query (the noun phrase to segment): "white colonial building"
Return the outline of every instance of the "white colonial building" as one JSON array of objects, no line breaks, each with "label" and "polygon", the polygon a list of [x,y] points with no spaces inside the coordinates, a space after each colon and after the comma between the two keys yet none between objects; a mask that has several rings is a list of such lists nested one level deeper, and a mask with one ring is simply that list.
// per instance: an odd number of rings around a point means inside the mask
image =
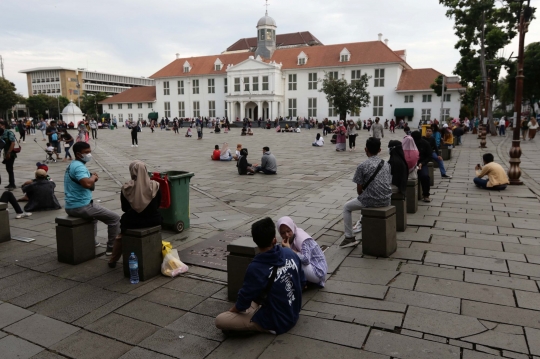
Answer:
[{"label": "white colonial building", "polygon": [[[247,117],[252,119],[300,116],[336,120],[339,116],[320,90],[322,80],[326,74],[333,77],[354,81],[364,74],[369,76],[370,105],[357,113],[352,113],[347,117],[355,120],[379,117],[384,120],[393,118],[412,121],[414,126],[422,119],[440,118],[441,100],[430,87],[440,73],[432,69],[414,69],[407,63],[405,50],[393,51],[388,45],[387,39],[383,43],[381,33],[378,41],[373,41],[331,45],[324,45],[309,32],[276,35],[276,22],[267,15],[260,19],[257,25],[257,37],[238,41],[221,54],[217,55],[183,58],[177,55],[177,59],[151,76],[155,80],[156,100],[153,110],[158,112],[160,118],[222,117],[226,116],[233,120]],[[458,83],[449,84],[443,107],[445,116],[458,117],[461,104]],[[106,101],[111,105],[120,94]],[[123,118],[129,113],[124,110],[122,104]]]}]

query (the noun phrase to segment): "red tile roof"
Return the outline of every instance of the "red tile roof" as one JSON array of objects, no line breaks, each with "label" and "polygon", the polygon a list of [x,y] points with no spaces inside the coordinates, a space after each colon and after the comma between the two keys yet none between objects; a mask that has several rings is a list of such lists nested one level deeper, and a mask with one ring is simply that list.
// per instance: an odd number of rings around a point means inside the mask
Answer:
[{"label": "red tile roof", "polygon": [[[404,63],[407,68],[409,67],[400,56],[399,56],[381,41],[372,41],[370,42],[363,42],[295,48],[281,49],[277,49],[270,60],[278,63],[282,63],[282,69],[308,68],[342,66],[377,64],[390,63]],[[178,77],[198,75],[224,74],[226,69],[227,64],[231,64],[236,65],[254,55],[254,52],[241,52],[216,55],[177,59],[154,74],[149,78]],[[345,47],[351,54],[349,62],[340,62],[340,53]],[[297,56],[302,52],[306,53],[308,59],[305,65],[298,65]],[[221,71],[215,71],[214,64],[218,57],[223,64]],[[183,73],[183,66],[186,60],[187,60],[192,68],[189,73]]]},{"label": "red tile roof", "polygon": [[100,102],[100,104],[119,103],[124,103],[147,102],[152,102],[156,100],[156,86],[145,86],[143,87],[134,87],[127,90],[123,92],[108,98]]},{"label": "red tile roof", "polygon": [[[323,44],[312,34],[308,31],[303,31],[305,32],[300,32],[284,34],[280,34],[276,35],[276,41],[277,47],[301,45],[306,45],[310,46],[319,45]],[[232,45],[228,47],[226,51],[236,51],[249,50],[253,48],[257,47],[257,37],[253,37],[251,38],[244,38],[240,39]]]},{"label": "red tile roof", "polygon": [[[403,70],[397,87],[397,91],[431,90],[430,86],[441,73],[431,68],[426,68],[424,69],[413,69]],[[449,89],[458,89],[464,87],[458,83],[450,83],[445,86]]]}]

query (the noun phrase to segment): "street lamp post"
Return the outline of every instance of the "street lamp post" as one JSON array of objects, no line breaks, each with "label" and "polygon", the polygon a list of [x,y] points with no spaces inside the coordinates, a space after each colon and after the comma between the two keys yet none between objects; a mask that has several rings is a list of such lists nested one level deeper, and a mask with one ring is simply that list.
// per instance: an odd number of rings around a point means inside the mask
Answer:
[{"label": "street lamp post", "polygon": [[531,14],[531,10],[529,6],[531,0],[527,0],[527,5],[522,10],[520,14],[519,31],[519,47],[515,94],[514,115],[514,124],[512,146],[509,153],[510,157],[510,167],[508,171],[508,175],[511,185],[521,185],[524,183],[520,179],[521,174],[520,165],[521,150],[520,145],[520,138],[521,116],[522,104],[523,82],[524,76],[523,72],[524,64],[524,45],[525,35],[528,30],[529,21]]}]

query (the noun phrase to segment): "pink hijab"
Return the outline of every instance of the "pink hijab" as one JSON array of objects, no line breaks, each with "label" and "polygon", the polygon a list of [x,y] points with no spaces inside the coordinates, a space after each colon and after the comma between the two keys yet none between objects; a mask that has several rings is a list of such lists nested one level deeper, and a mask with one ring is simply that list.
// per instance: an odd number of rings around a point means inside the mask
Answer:
[{"label": "pink hijab", "polygon": [[417,165],[419,158],[419,152],[413,139],[411,136],[405,136],[403,139],[402,143],[402,147],[409,170],[410,171]]},{"label": "pink hijab", "polygon": [[301,252],[303,243],[307,239],[312,237],[303,230],[297,227],[292,219],[288,216],[284,216],[278,220],[277,225],[278,233],[281,225],[285,225],[292,230],[294,234],[294,239],[292,244],[291,242],[291,248],[298,252]]}]

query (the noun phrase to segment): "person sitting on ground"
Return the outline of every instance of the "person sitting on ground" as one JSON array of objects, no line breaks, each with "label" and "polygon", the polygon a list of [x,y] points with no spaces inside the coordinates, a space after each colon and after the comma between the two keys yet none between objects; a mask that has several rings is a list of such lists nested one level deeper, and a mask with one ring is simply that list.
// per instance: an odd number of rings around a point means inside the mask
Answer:
[{"label": "person sitting on ground", "polygon": [[113,252],[108,264],[110,268],[115,268],[117,262],[122,254],[122,244],[121,239],[123,233],[130,229],[138,229],[159,226],[162,224],[162,218],[159,209],[161,202],[161,197],[160,186],[158,182],[150,179],[145,163],[136,159],[129,166],[131,180],[123,185],[120,196],[121,206],[123,213],[120,219],[120,233],[114,241]]},{"label": "person sitting on ground", "polygon": [[416,146],[412,137],[410,136],[405,136],[402,143],[402,148],[404,153],[405,159],[407,163],[409,172],[408,179],[417,179],[417,166],[419,158],[419,152]]},{"label": "person sitting on ground", "polygon": [[0,197],[0,202],[4,203],[8,203],[11,204],[16,214],[15,218],[18,219],[31,216],[33,214],[28,212],[24,212],[21,208],[14,195],[11,191],[4,191]]},{"label": "person sitting on ground", "polygon": [[277,161],[275,157],[270,151],[269,147],[265,146],[264,148],[263,146],[263,155],[261,159],[261,164],[259,165],[254,165],[256,172],[263,172],[264,174],[273,175],[277,174]]},{"label": "person sitting on ground", "polygon": [[253,135],[253,131],[252,131],[251,127],[249,127],[247,132],[247,136],[248,135],[252,136]]},{"label": "person sitting on ground", "polygon": [[255,174],[255,169],[252,164],[250,164],[247,160],[248,152],[247,148],[244,148],[240,150],[240,154],[237,165],[239,175],[251,175]]},{"label": "person sitting on ground", "polygon": [[219,161],[220,159],[221,151],[220,153],[219,145],[215,145],[215,148],[212,155],[211,154],[211,159],[215,161]]},{"label": "person sitting on ground", "polygon": [[23,209],[27,212],[34,212],[52,210],[57,210],[62,208],[57,199],[54,193],[54,190],[56,186],[54,182],[49,180],[47,173],[44,169],[38,169],[35,173],[35,179],[24,183],[21,188],[28,202]]},{"label": "person sitting on ground", "polygon": [[356,245],[359,243],[355,238],[353,231],[352,218],[352,212],[363,208],[376,207],[385,207],[390,205],[392,192],[391,183],[391,172],[390,165],[377,156],[381,150],[381,142],[379,138],[370,137],[366,142],[365,153],[369,159],[358,165],[353,180],[357,185],[357,191],[358,197],[347,202],[344,206],[343,213],[345,233],[345,239],[341,242],[340,247],[347,247]]},{"label": "person sitting on ground", "polygon": [[279,219],[277,223],[277,228],[283,240],[281,246],[292,249],[299,257],[307,281],[315,284],[321,287],[325,287],[327,268],[327,263],[323,252],[315,240],[302,229],[298,228],[294,222],[290,217],[286,216]]},{"label": "person sitting on ground", "polygon": [[187,131],[185,135],[185,137],[187,137],[191,138],[192,136],[192,131],[190,126],[189,128],[188,126]]},{"label": "person sitting on ground", "polygon": [[247,130],[245,126],[244,126],[241,131],[241,136],[246,136],[247,134]]},{"label": "person sitting on ground", "polygon": [[214,133],[220,133],[221,131],[219,124],[219,120],[218,123],[217,121],[214,129]]},{"label": "person sitting on ground", "polygon": [[249,331],[282,334],[293,328],[298,321],[302,303],[302,289],[305,284],[305,277],[299,257],[291,249],[277,246],[275,223],[267,217],[254,223],[251,230],[253,239],[259,248],[259,252],[249,265],[246,271],[242,288],[238,291],[238,298],[235,305],[228,311],[218,315],[215,321],[216,327],[227,333],[231,331]]},{"label": "person sitting on ground", "polygon": [[237,161],[239,160],[241,154],[240,153],[241,149],[242,151],[242,144],[237,144],[236,151],[235,150],[235,155],[233,155],[233,159]]},{"label": "person sitting on ground", "polygon": [[232,159],[232,155],[229,149],[228,143],[225,142],[223,145],[221,150],[220,151],[220,161],[231,161]]},{"label": "person sitting on ground", "polygon": [[405,196],[409,173],[409,169],[407,164],[401,142],[396,140],[391,140],[388,145],[390,156],[388,163],[390,164],[392,180],[391,181],[392,193],[400,193]]},{"label": "person sitting on ground", "polygon": [[431,202],[430,193],[430,180],[428,167],[428,163],[432,158],[432,150],[430,144],[426,140],[422,138],[420,131],[414,131],[411,135],[419,152],[419,157],[417,165],[418,169],[417,173],[421,184],[422,190],[422,200],[425,202]]},{"label": "person sitting on ground", "polygon": [[321,135],[320,133],[317,133],[315,141],[311,144],[313,145],[311,146],[320,147],[324,146],[324,139]]},{"label": "person sitting on ground", "polygon": [[[108,209],[101,206],[92,200],[92,191],[94,191],[96,182],[100,179],[96,173],[91,174],[85,165],[92,159],[90,144],[84,142],[77,142],[73,147],[75,159],[66,169],[64,177],[65,205],[65,211],[69,216],[93,220],[94,228],[94,238],[97,239],[97,222],[100,221],[104,223],[108,226],[108,240],[107,244],[106,255],[111,256],[114,241],[119,232],[119,226],[120,216],[116,213]],[[97,247],[99,244],[96,239],[95,243]]]},{"label": "person sitting on ground", "polygon": [[[480,164],[477,164],[475,169],[476,171],[476,176],[473,181],[476,186],[480,188],[491,190],[502,190],[506,189],[507,185],[509,184],[509,180],[506,172],[500,164],[494,162],[494,156],[490,153],[485,153],[483,156],[484,167],[480,166]],[[483,179],[484,176],[488,176],[488,179]]]}]

